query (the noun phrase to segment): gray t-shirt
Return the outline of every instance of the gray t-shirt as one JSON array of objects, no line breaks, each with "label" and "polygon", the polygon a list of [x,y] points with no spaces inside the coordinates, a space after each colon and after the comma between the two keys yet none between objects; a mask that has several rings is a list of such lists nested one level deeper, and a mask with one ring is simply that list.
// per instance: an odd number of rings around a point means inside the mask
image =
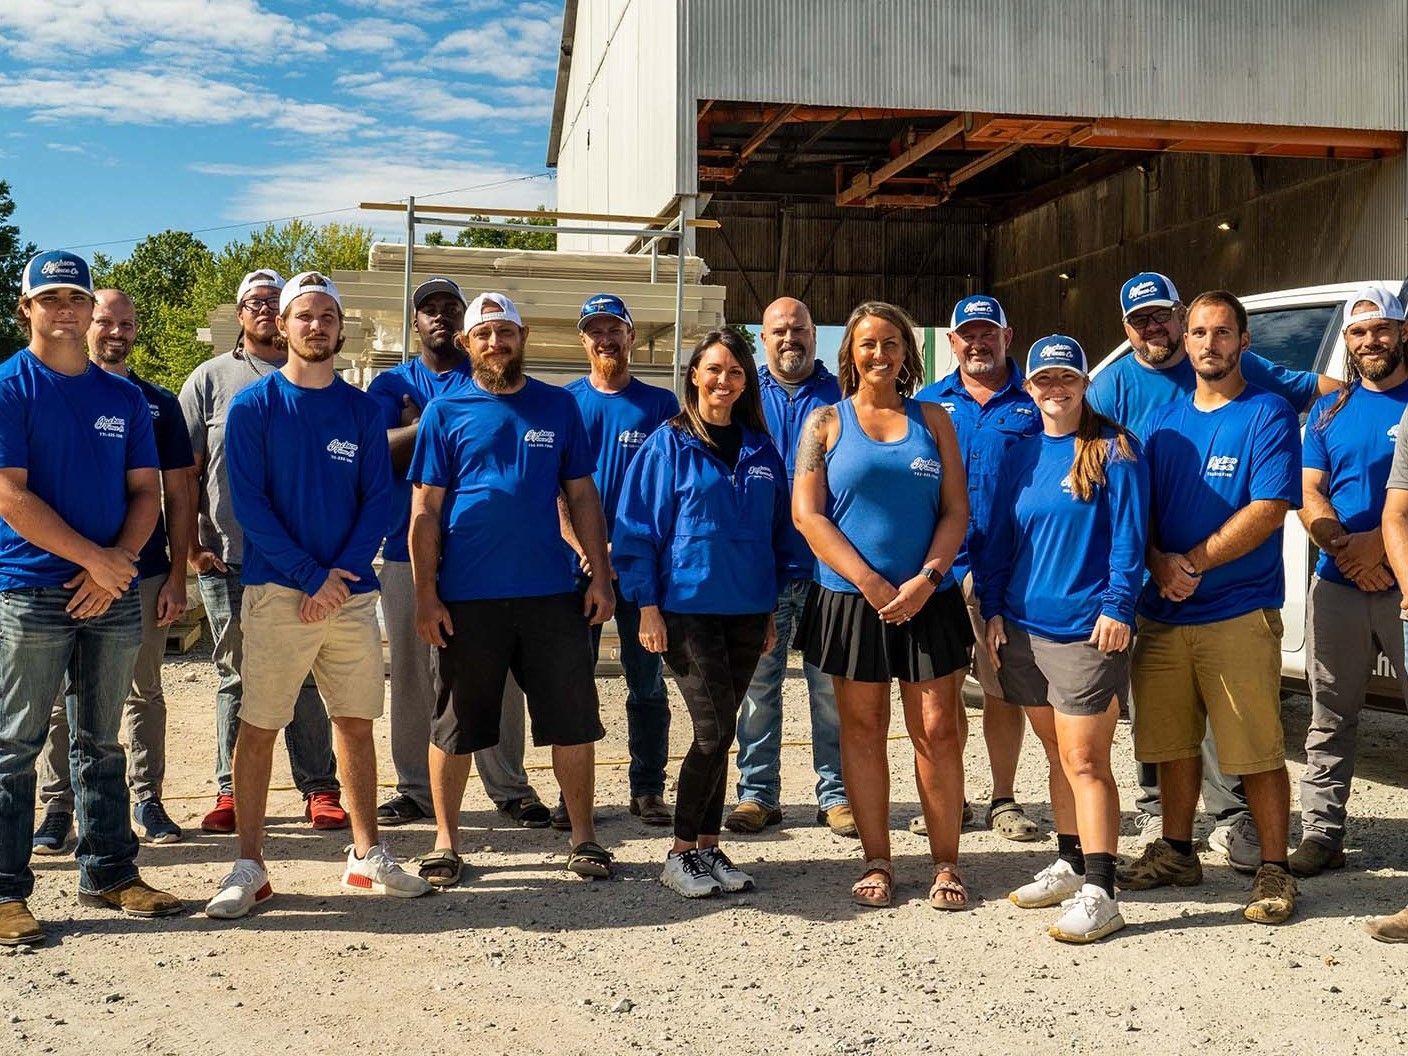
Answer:
[{"label": "gray t-shirt", "polygon": [[199,502],[198,537],[201,545],[213,551],[228,565],[242,565],[243,535],[233,513],[225,455],[224,430],[228,408],[235,395],[245,387],[278,369],[279,365],[269,363],[241,349],[236,349],[199,364],[183,385],[178,398],[191,440],[194,455],[202,465]]},{"label": "gray t-shirt", "polygon": [[1408,490],[1408,410],[1406,410],[1399,424],[1395,440],[1394,454],[1387,483],[1388,489]]}]

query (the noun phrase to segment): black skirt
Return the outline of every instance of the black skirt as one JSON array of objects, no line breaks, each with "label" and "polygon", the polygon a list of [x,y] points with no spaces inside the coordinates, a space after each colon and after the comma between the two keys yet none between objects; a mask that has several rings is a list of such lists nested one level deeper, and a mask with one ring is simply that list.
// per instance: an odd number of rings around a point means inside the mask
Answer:
[{"label": "black skirt", "polygon": [[913,618],[904,624],[885,623],[862,595],[832,591],[812,582],[796,632],[796,641],[807,662],[828,674],[861,682],[886,683],[895,678],[908,682],[925,682],[968,667],[974,638],[962,592],[957,585],[935,592]]}]

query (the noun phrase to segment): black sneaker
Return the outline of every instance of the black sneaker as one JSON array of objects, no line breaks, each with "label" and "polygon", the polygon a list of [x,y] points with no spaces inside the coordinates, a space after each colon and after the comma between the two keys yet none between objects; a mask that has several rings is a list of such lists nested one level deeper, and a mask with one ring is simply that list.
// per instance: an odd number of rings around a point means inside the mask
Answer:
[{"label": "black sneaker", "polygon": [[379,825],[391,827],[402,825],[426,819],[428,816],[412,798],[404,794],[398,794],[378,806],[376,816]]},{"label": "black sneaker", "polygon": [[40,855],[60,855],[65,851],[73,824],[73,814],[62,810],[51,810],[46,812],[43,821],[33,834],[32,853]]},{"label": "black sneaker", "polygon": [[550,824],[553,829],[559,831],[571,831],[572,825],[564,800],[560,797],[556,806],[550,811]]},{"label": "black sneaker", "polygon": [[134,819],[143,828],[145,837],[150,842],[156,844],[172,844],[182,841],[182,831],[169,816],[160,800],[154,797],[137,803],[134,808]]}]

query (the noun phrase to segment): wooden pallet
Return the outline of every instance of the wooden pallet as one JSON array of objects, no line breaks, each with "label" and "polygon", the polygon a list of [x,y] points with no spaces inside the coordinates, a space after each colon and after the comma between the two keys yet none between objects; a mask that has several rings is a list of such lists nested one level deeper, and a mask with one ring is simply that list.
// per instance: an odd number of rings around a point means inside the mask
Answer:
[{"label": "wooden pallet", "polygon": [[191,649],[201,639],[205,625],[203,616],[188,613],[180,620],[168,627],[165,650],[166,654],[183,654]]}]

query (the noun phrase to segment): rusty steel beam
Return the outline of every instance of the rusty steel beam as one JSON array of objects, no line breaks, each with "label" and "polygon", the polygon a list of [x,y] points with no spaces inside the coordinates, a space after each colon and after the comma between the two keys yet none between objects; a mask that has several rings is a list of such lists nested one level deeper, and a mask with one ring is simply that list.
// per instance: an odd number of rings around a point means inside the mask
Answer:
[{"label": "rusty steel beam", "polygon": [[846,187],[838,192],[835,203],[839,206],[847,206],[872,195],[889,179],[935,150],[964,133],[965,128],[971,129],[975,123],[973,114],[959,114],[938,129],[923,136],[908,149],[872,173],[861,173]]}]

